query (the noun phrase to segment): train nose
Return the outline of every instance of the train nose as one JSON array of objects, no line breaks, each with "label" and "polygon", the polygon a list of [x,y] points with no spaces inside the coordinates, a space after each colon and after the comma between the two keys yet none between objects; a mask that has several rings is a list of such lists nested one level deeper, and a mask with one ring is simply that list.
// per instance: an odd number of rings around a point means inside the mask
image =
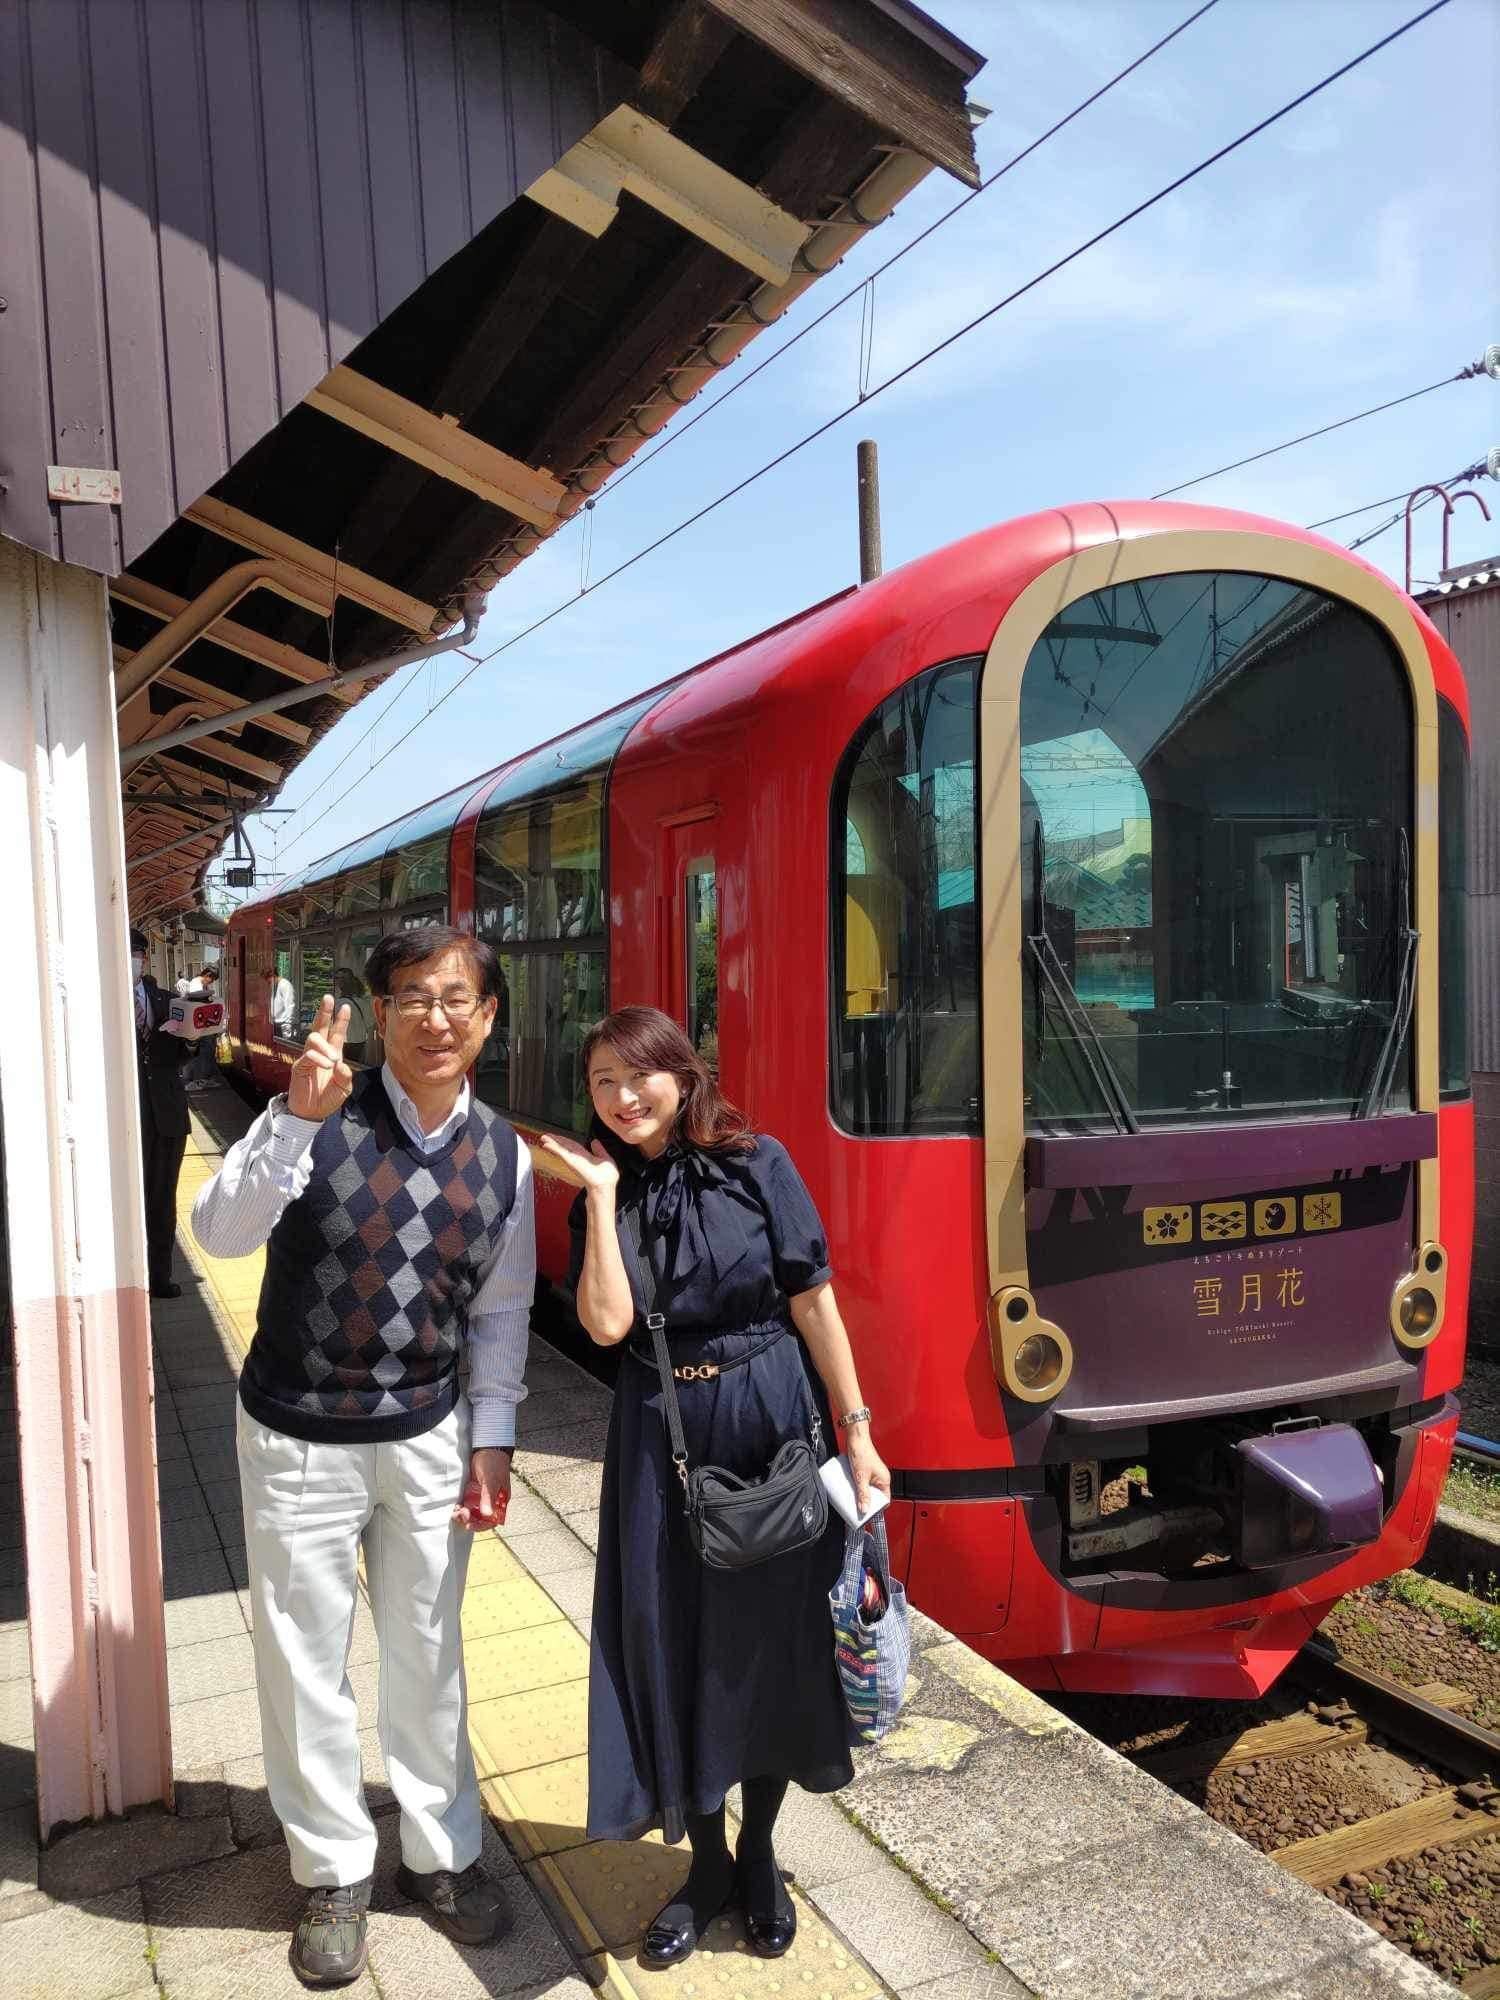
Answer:
[{"label": "train nose", "polygon": [[1383,1491],[1380,1475],[1362,1437],[1351,1425],[1334,1424],[1296,1431],[1280,1432],[1239,1440],[1241,1503],[1238,1552],[1241,1563],[1252,1568],[1374,1542],[1382,1531]]}]

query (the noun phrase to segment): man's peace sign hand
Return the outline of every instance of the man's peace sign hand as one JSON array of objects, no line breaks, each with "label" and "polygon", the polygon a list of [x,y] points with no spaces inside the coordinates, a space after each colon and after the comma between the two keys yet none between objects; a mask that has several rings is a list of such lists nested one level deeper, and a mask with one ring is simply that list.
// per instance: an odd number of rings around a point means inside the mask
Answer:
[{"label": "man's peace sign hand", "polygon": [[324,994],[301,1055],[292,1067],[287,1093],[287,1109],[293,1115],[308,1119],[323,1119],[340,1109],[352,1090],[353,1072],[342,1056],[352,1011],[347,1003],[338,1007],[336,1017],[333,995]]}]

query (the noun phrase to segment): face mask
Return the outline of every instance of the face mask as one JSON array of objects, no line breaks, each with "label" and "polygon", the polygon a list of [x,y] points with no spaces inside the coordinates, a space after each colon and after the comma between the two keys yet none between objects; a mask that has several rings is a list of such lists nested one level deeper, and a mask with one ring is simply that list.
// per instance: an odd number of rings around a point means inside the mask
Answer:
[{"label": "face mask", "polygon": [[133,978],[138,980],[142,977],[145,967],[145,957],[141,954],[132,954],[131,963]]}]

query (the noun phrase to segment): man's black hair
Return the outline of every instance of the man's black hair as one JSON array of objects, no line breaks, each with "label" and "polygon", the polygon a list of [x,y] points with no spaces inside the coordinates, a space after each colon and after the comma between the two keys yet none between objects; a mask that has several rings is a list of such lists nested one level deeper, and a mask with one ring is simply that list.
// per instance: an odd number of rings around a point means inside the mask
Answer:
[{"label": "man's black hair", "polygon": [[468,957],[480,996],[498,998],[501,991],[501,978],[497,956],[486,942],[461,929],[445,925],[425,925],[386,934],[371,953],[365,968],[365,978],[372,994],[385,999],[391,994],[396,974],[454,950]]}]

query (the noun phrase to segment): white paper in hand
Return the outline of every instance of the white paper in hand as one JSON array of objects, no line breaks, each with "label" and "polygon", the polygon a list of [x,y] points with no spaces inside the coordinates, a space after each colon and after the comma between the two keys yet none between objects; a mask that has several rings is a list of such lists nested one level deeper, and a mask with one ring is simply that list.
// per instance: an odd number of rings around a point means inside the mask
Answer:
[{"label": "white paper in hand", "polygon": [[888,1495],[876,1488],[870,1507],[862,1516],[858,1511],[856,1492],[847,1455],[842,1454],[825,1462],[819,1467],[819,1476],[828,1493],[830,1504],[850,1527],[865,1527],[888,1504]]}]

